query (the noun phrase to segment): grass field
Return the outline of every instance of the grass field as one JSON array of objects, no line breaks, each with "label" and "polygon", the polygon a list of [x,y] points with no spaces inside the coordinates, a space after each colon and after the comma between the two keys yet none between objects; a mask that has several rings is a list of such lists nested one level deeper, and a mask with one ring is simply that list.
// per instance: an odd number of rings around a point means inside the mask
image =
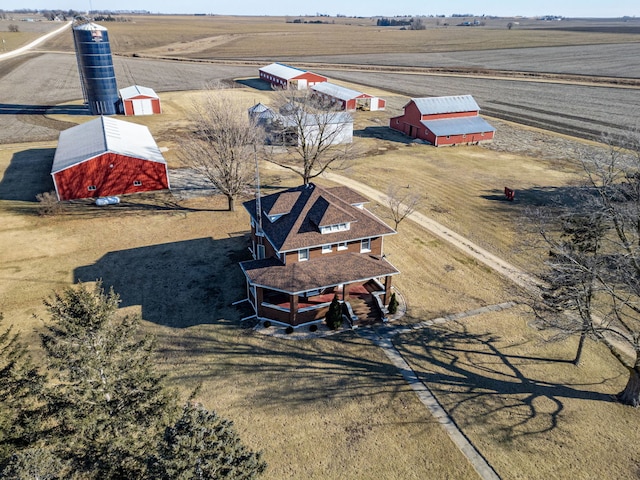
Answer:
[{"label": "grass field", "polygon": [[[102,209],[83,202],[66,205],[64,213],[55,217],[38,217],[34,194],[52,189],[49,172],[56,142],[6,143],[0,146],[0,311],[25,335],[38,357],[37,336],[45,312],[41,299],[66,286],[100,278],[122,295],[122,311],[142,315],[145,330],[159,336],[159,364],[183,398],[200,383],[199,401],[234,420],[243,439],[253,448],[263,449],[269,466],[266,479],[431,479],[474,478],[475,473],[380,350],[351,331],[328,337],[297,341],[259,334],[241,323],[247,307],[230,305],[244,296],[243,278],[237,262],[247,257],[248,216],[242,211],[225,213],[223,198],[196,197],[183,201],[166,194],[131,196],[114,208]],[[396,347],[435,394],[465,434],[504,479],[569,478],[638,478],[639,439],[636,410],[613,403],[610,396],[622,388],[627,375],[600,346],[588,344],[581,366],[567,364],[574,354],[574,342],[548,343],[548,335],[531,327],[531,315],[525,307],[469,318],[463,322],[397,336]],[[356,142],[365,154],[342,174],[384,191],[390,182],[423,192],[425,199],[420,211],[492,252],[528,270],[535,270],[542,252],[522,249],[525,232],[518,224],[526,207],[546,203],[576,182],[579,171],[569,152],[580,143],[506,125],[493,146],[440,149],[411,143],[386,129],[387,118],[401,109],[407,97],[367,87],[367,92],[388,98],[388,112],[356,114]],[[351,35],[381,35],[368,48],[401,48],[401,41],[413,38],[410,50],[431,37],[435,48],[449,40],[451,50],[491,37],[496,45],[509,33],[525,42],[591,43],[637,41],[633,34],[545,31],[508,31],[499,24],[476,30],[434,27],[434,32],[379,31],[370,25],[298,25],[282,19],[243,18],[234,26],[225,17],[142,17],[134,23],[108,25],[120,53],[177,51],[182,44],[186,55],[262,55],[262,44],[285,32],[292,39],[314,39],[312,49],[320,50],[317,31],[334,32],[326,48],[337,49],[335,37],[347,42]],[[523,297],[508,281],[407,220],[384,243],[388,259],[403,272],[393,281],[408,303],[407,324]],[[163,115],[128,119],[148,126],[165,152],[171,170],[180,167],[175,139],[185,127],[189,104],[200,92],[163,93]],[[298,178],[264,164],[261,178],[266,191],[297,184]],[[238,87],[233,93],[246,105],[269,101],[271,92]],[[87,121],[90,117],[54,113],[41,117],[58,126]],[[503,186],[516,188],[516,202],[503,201]],[[49,46],[64,50],[70,39],[63,36]],[[385,219],[385,206],[373,203],[368,207]],[[67,66],[61,83],[72,83]],[[5,75],[27,75],[16,70]]]}]

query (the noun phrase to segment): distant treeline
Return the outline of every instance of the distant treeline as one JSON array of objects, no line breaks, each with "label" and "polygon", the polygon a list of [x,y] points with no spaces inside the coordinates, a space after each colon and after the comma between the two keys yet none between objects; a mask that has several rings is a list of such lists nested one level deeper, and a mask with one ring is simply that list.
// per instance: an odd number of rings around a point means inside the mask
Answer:
[{"label": "distant treeline", "polygon": [[407,26],[411,24],[412,18],[403,18],[399,19],[393,18],[383,18],[385,17],[377,19],[377,26]]},{"label": "distant treeline", "polygon": [[422,18],[418,17],[410,18],[393,18],[391,19],[383,17],[377,20],[377,26],[399,26],[403,29],[416,30],[423,30],[427,28]]}]

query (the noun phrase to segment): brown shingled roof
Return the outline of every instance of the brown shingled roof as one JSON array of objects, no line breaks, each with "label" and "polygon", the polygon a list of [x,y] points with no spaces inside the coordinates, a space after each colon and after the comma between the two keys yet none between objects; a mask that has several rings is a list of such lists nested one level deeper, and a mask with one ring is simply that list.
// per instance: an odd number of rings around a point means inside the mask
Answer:
[{"label": "brown shingled roof", "polygon": [[338,206],[334,203],[330,203],[324,196],[319,196],[309,210],[309,218],[317,227],[322,227],[344,223],[356,222],[354,217],[348,213],[342,208]]},{"label": "brown shingled roof", "polygon": [[366,280],[399,273],[397,269],[383,258],[366,254],[348,253],[339,255],[332,255],[311,260],[284,265],[275,258],[248,261],[240,263],[240,265],[251,284],[292,294],[299,294],[307,291]]},{"label": "brown shingled roof", "polygon": [[288,214],[293,208],[296,202],[300,195],[300,191],[294,191],[292,192],[283,192],[279,194],[275,202],[269,208],[264,210],[268,215],[279,215]]},{"label": "brown shingled roof", "polygon": [[[344,194],[352,199],[359,195],[350,190],[338,189],[326,189],[313,184],[309,184],[290,189],[260,198],[264,212],[272,212],[282,195],[288,195],[282,202],[290,205],[291,210],[273,222],[263,221],[263,230],[266,236],[275,248],[280,252],[289,251],[319,246],[324,244],[346,242],[366,238],[376,237],[396,233],[393,229],[366,210],[354,207],[349,202],[342,199],[340,195]],[[327,225],[330,220],[340,223],[350,223],[350,230],[321,234],[318,225]],[[244,203],[246,210],[256,221],[255,200]],[[322,205],[324,200],[332,207],[327,207],[320,216],[312,207]],[[298,193],[297,199],[292,202],[290,193]],[[316,204],[321,197],[320,203]]]},{"label": "brown shingled roof", "polygon": [[369,203],[369,199],[366,197],[346,186],[334,186],[326,189],[327,191],[351,205]]}]

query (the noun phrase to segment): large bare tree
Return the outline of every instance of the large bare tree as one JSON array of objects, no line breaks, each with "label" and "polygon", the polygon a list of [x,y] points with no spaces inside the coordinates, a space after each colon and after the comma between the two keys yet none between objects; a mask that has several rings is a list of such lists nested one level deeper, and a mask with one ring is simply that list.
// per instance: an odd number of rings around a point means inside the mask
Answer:
[{"label": "large bare tree", "polygon": [[308,184],[314,178],[320,175],[328,169],[343,169],[356,154],[352,141],[353,121],[349,114],[343,111],[335,104],[317,96],[310,90],[287,89],[279,91],[276,97],[276,106],[278,111],[270,124],[267,134],[272,144],[281,146],[286,150],[284,154],[274,150],[267,160],[294,172],[302,178],[304,184]]},{"label": "large bare tree", "polygon": [[184,165],[192,168],[207,179],[220,193],[227,197],[229,211],[235,211],[235,199],[244,192],[250,190],[255,174],[255,158],[258,146],[263,143],[263,133],[247,115],[246,109],[226,91],[219,89],[209,89],[204,96],[192,105],[191,114],[192,127],[190,133],[180,140],[181,152],[181,159]]},{"label": "large bare tree", "polygon": [[584,337],[589,336],[607,346],[611,353],[629,372],[628,385],[616,396],[621,403],[640,406],[640,137],[636,131],[623,139],[615,139],[605,154],[590,153],[581,157],[587,181],[585,187],[577,188],[560,212],[555,212],[553,217],[562,221],[553,228],[542,228],[543,236],[550,248],[546,271],[547,288],[543,295],[547,310],[543,310],[541,317],[546,324],[565,334],[579,334],[581,338],[575,362],[579,360]]}]

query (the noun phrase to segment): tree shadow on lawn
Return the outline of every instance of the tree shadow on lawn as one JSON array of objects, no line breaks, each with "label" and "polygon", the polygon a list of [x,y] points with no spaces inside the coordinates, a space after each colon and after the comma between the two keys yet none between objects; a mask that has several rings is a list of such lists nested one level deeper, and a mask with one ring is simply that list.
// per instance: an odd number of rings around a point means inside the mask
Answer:
[{"label": "tree shadow on lawn", "polygon": [[221,239],[203,238],[109,252],[92,265],[78,267],[74,271],[74,282],[90,282],[101,280],[105,289],[112,287],[121,299],[121,307],[141,306],[143,320],[179,329],[201,324],[239,322],[240,311],[231,304],[245,296],[244,277],[237,262],[248,259],[247,238],[243,236]]},{"label": "tree shadow on lawn", "polygon": [[42,148],[38,149],[30,149],[18,152],[14,154],[0,181],[0,200],[11,200],[35,202],[37,194],[44,192],[50,191],[54,189],[53,181],[50,173],[55,152],[55,148]]},{"label": "tree shadow on lawn", "polygon": [[[304,340],[290,340],[257,333],[252,330],[235,330],[231,333],[208,329],[207,331],[188,331],[177,339],[173,336],[159,338],[162,347],[157,353],[162,357],[171,359],[171,364],[180,364],[179,382],[186,385],[197,385],[201,383],[233,382],[234,389],[246,390],[248,397],[244,400],[256,405],[282,406],[293,409],[308,409],[313,402],[352,401],[375,402],[374,397],[382,395],[405,406],[406,399],[397,397],[412,391],[396,368],[387,361],[378,347],[348,331],[326,337]],[[425,422],[432,423],[436,422],[427,415]],[[367,408],[368,403],[363,403],[362,408]]]},{"label": "tree shadow on lawn", "polygon": [[[595,195],[595,190],[582,186],[566,186],[534,187],[522,189],[518,189],[516,185],[510,184],[502,187],[498,186],[493,189],[487,189],[481,197],[488,200],[506,204],[498,208],[506,208],[510,205],[533,207],[565,207],[575,205],[577,199],[582,198],[586,195],[592,193]],[[507,187],[515,190],[514,201],[509,201],[504,194],[504,187]]]},{"label": "tree shadow on lawn", "polygon": [[[492,334],[470,334],[462,324],[462,331],[454,331],[438,328],[427,329],[395,339],[395,346],[415,370],[421,380],[431,388],[447,410],[463,428],[475,423],[491,425],[491,433],[499,440],[508,441],[516,437],[543,434],[558,428],[565,407],[562,399],[597,401],[610,403],[615,401],[612,396],[589,388],[602,384],[612,379],[605,379],[600,382],[567,384],[554,382],[550,380],[529,378],[523,371],[538,364],[548,364],[549,369],[553,369],[546,378],[562,378],[565,369],[569,372],[566,377],[571,377],[571,370],[578,368],[572,364],[572,360],[545,358],[516,355],[505,353],[506,348],[517,348],[519,345],[499,346],[500,338]],[[474,415],[464,414],[462,409],[483,413]]]}]

